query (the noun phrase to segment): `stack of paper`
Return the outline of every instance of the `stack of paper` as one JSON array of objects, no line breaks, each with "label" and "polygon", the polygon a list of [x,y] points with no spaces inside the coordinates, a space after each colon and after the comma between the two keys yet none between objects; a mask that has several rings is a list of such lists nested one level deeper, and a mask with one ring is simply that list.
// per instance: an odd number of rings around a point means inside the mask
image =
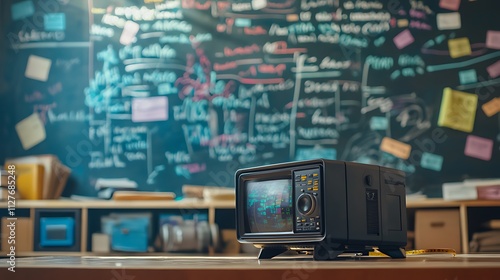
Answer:
[{"label": "stack of paper", "polygon": [[444,200],[483,200],[485,199],[496,200],[500,199],[500,179],[493,178],[489,179],[467,179],[462,182],[445,183],[442,185],[443,197]]},{"label": "stack of paper", "polygon": [[61,196],[71,171],[68,167],[62,164],[56,156],[52,155],[37,155],[31,156],[7,159],[4,166],[12,165],[16,166],[16,188],[19,192],[22,199],[57,199]]}]

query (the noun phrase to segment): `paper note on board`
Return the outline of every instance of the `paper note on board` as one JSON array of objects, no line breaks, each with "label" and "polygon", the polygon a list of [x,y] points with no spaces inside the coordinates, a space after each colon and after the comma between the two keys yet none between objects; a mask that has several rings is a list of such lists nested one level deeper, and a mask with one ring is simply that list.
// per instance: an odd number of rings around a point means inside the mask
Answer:
[{"label": "paper note on board", "polygon": [[168,107],[167,105],[168,101],[167,97],[163,96],[156,96],[158,97],[136,98],[132,99],[132,122],[145,122],[167,120],[168,118]]},{"label": "paper note on board", "polygon": [[473,157],[487,161],[491,159],[493,147],[493,140],[480,137],[472,135],[468,135],[466,140],[466,144],[464,154],[468,156]]},{"label": "paper note on board", "polygon": [[44,15],[44,29],[47,31],[64,31],[66,28],[66,15],[63,13],[52,13]]},{"label": "paper note on board", "polygon": [[136,23],[132,21],[127,21],[124,26],[122,33],[120,37],[120,43],[124,45],[128,45],[134,42],[136,35],[139,30],[140,26]]},{"label": "paper note on board", "polygon": [[491,78],[495,78],[499,76],[500,76],[500,60],[487,67],[487,69],[486,69],[488,73]]},{"label": "paper note on board", "polygon": [[464,37],[460,38],[452,39],[448,40],[448,44],[450,55],[452,58],[456,58],[471,55],[472,52],[471,49],[470,43],[468,38]]},{"label": "paper note on board", "polygon": [[400,49],[401,49],[409,45],[414,42],[414,38],[411,33],[407,28],[406,30],[405,30],[401,32],[393,38],[393,41],[397,48]]},{"label": "paper note on board", "polygon": [[482,105],[482,109],[487,116],[490,117],[494,115],[499,112],[500,112],[500,97],[496,97],[498,98],[494,98],[486,103]]},{"label": "paper note on board", "polygon": [[454,90],[450,88],[444,88],[438,121],[438,125],[466,132],[470,132],[473,130],[478,99],[478,95]]},{"label": "paper note on board", "polygon": [[410,155],[411,151],[411,145],[404,143],[388,137],[384,137],[380,145],[380,150],[381,150],[402,159],[408,159]]},{"label": "paper note on board", "polygon": [[373,130],[385,130],[388,128],[389,122],[388,124],[388,119],[385,117],[381,117],[375,116],[370,119],[370,129]]},{"label": "paper note on board", "polygon": [[255,10],[259,10],[265,8],[267,5],[267,0],[252,0],[252,9]]},{"label": "paper note on board", "polygon": [[35,7],[33,1],[29,0],[30,1],[23,1],[18,3],[12,4],[11,9],[12,20],[17,20],[21,19],[26,18],[33,15],[35,12]]},{"label": "paper note on board", "polygon": [[441,171],[443,162],[443,158],[442,156],[430,153],[424,152],[422,155],[420,165],[424,168],[436,171]]},{"label": "paper note on board", "polygon": [[40,118],[38,113],[34,113],[16,124],[15,129],[20,139],[22,145],[25,150],[27,150],[38,144],[44,140],[45,140],[46,136],[45,128],[43,123]]},{"label": "paper note on board", "polygon": [[464,70],[459,72],[459,76],[460,82],[462,85],[465,84],[477,83],[477,74],[475,69],[470,69],[468,70]]},{"label": "paper note on board", "polygon": [[500,49],[500,31],[493,31],[489,30],[487,33],[486,40],[486,46],[487,48],[496,49]]},{"label": "paper note on board", "polygon": [[32,79],[42,81],[44,82],[48,80],[48,78],[51,66],[52,61],[49,59],[42,57],[41,57],[34,55],[30,55],[28,59],[27,65],[25,71],[25,76]]},{"label": "paper note on board", "polygon": [[460,29],[461,27],[461,18],[459,13],[457,12],[453,12],[455,13],[443,13],[437,14],[436,20],[437,22],[437,26],[439,30],[449,30]]},{"label": "paper note on board", "polygon": [[459,9],[460,3],[462,1],[458,0],[440,0],[439,6],[442,8],[450,10],[456,11]]}]

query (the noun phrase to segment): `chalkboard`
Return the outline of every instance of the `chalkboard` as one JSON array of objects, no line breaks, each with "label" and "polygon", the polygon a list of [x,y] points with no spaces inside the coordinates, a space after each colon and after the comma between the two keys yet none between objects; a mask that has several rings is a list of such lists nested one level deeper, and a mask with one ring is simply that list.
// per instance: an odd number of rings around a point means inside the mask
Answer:
[{"label": "chalkboard", "polygon": [[[497,15],[500,2],[447,0],[433,1],[248,0],[234,1],[170,0],[104,1],[23,0],[2,2],[3,35],[9,37],[3,78],[8,84],[2,91],[3,104],[2,125],[15,132],[15,124],[37,112],[47,136],[33,147],[25,148],[16,134],[4,135],[8,148],[3,157],[48,153],[56,154],[73,171],[64,195],[96,195],[95,184],[98,179],[127,178],[137,183],[141,191],[172,191],[179,195],[183,184],[233,186],[233,174],[238,168],[319,157],[378,164],[404,170],[408,175],[408,190],[439,196],[441,183],[479,177],[486,178],[498,176],[500,131],[500,103],[498,87],[500,80],[500,22]],[[34,60],[39,70],[27,69]]]}]

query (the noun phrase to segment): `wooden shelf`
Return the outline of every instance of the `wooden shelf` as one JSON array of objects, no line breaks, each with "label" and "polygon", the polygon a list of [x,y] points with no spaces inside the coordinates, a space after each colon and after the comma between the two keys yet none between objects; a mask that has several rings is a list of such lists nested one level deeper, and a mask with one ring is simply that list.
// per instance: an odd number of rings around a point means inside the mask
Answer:
[{"label": "wooden shelf", "polygon": [[[137,209],[141,208],[150,209],[204,209],[215,208],[228,209],[235,208],[235,201],[215,201],[193,200],[181,200],[177,201],[173,200],[159,201],[146,200],[142,201],[124,201],[102,200],[74,201],[75,200],[16,200],[16,208],[39,208],[62,209],[74,208],[83,209],[121,209],[125,208],[132,209]],[[7,202],[0,202],[0,208],[7,208]]]}]

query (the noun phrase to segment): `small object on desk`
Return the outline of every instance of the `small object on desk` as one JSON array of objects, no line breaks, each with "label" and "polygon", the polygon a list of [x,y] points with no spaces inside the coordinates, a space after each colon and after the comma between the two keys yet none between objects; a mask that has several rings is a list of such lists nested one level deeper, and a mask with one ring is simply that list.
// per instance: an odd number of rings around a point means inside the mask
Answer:
[{"label": "small object on desk", "polygon": [[174,200],[176,196],[175,193],[169,192],[152,192],[130,191],[115,191],[113,194],[112,199],[115,200]]}]

